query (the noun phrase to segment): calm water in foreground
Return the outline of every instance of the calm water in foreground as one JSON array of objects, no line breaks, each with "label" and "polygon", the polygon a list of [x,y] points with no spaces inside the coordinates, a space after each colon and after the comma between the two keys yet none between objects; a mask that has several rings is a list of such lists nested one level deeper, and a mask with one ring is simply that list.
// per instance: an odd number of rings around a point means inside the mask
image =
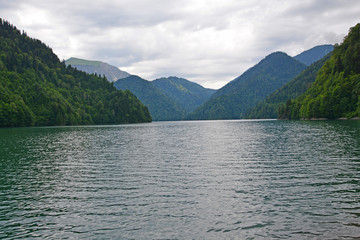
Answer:
[{"label": "calm water in foreground", "polygon": [[0,238],[11,239],[65,239],[244,239],[360,239],[360,121],[200,121],[196,122],[159,122],[135,125],[0,129]]}]

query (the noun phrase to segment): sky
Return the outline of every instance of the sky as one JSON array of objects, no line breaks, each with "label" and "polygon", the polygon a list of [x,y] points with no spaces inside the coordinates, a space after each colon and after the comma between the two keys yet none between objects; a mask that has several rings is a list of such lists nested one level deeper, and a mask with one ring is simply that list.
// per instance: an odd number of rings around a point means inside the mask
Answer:
[{"label": "sky", "polygon": [[31,37],[39,39],[54,50],[61,61],[73,57],[106,62],[132,74],[151,80],[162,77],[175,76],[185,78],[208,88],[218,89],[235,78],[269,54],[276,51],[283,51],[289,55],[294,56],[317,45],[341,43],[351,27],[360,22],[360,0],[354,0],[151,0],[14,0],[0,0],[0,17],[15,25],[18,29],[23,30]]}]

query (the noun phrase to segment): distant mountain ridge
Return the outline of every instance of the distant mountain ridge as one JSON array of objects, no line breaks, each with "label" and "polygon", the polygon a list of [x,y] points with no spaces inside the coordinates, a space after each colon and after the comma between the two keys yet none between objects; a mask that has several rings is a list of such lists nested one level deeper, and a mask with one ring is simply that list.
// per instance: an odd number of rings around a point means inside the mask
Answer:
[{"label": "distant mountain ridge", "polygon": [[189,119],[237,119],[242,118],[247,111],[268,95],[285,84],[299,73],[306,68],[305,64],[301,63],[293,58],[282,52],[276,52],[267,56],[257,64],[213,94],[211,98],[187,117]]},{"label": "distant mountain ridge", "polygon": [[[119,89],[123,90],[127,89],[134,93],[149,109],[154,121],[165,120],[198,119],[234,119],[254,117],[259,119],[263,115],[275,117],[277,110],[275,111],[276,106],[264,109],[264,105],[256,109],[257,113],[253,112],[249,115],[249,110],[253,108],[276,90],[277,90],[296,76],[310,64],[321,58],[327,53],[332,51],[333,45],[320,45],[305,51],[295,57],[291,57],[282,52],[275,52],[267,56],[257,64],[245,72],[240,76],[227,84],[219,90],[206,89],[199,85],[182,78],[174,77],[160,78],[152,81],[148,81],[137,76],[129,76],[117,80],[115,86]],[[72,58],[68,62],[89,73],[103,64],[105,64],[99,61],[89,61],[80,59]]]},{"label": "distant mountain ridge", "polygon": [[172,76],[167,78],[160,78],[153,81],[152,80],[152,84],[170,98],[177,102],[186,112],[190,112],[194,110],[203,103],[210,98],[210,96],[216,92],[216,90],[210,89],[205,88],[198,84],[185,79]]},{"label": "distant mountain ridge", "polygon": [[331,57],[322,67],[318,72],[315,82],[311,86],[305,93],[294,100],[289,101],[279,109],[279,119],[326,119],[349,118],[360,118],[360,22],[355,26],[350,28],[349,34],[345,37],[343,43],[335,47]]},{"label": "distant mountain ridge", "polygon": [[304,70],[298,75],[283,86],[268,96],[262,101],[260,102],[246,114],[245,118],[254,119],[271,119],[278,118],[278,110],[280,106],[281,106],[291,99],[294,99],[302,94],[304,94],[311,85],[315,80],[318,72],[328,59],[329,60],[332,54],[328,53],[325,57],[312,64]]},{"label": "distant mountain ridge", "polygon": [[174,77],[162,78],[152,81],[148,81],[138,76],[133,75],[126,78],[120,79],[114,83],[116,88],[122,90],[128,90],[132,92],[148,107],[154,121],[182,120],[185,116],[208,99],[215,91],[215,90],[203,88],[202,86],[182,78]]},{"label": "distant mountain ridge", "polygon": [[121,70],[118,68],[107,63],[106,63],[99,61],[94,61],[76,58],[73,57],[68,59],[65,62],[66,65],[70,65],[73,67],[90,74],[95,74],[95,73],[101,76],[105,75],[105,76],[110,82],[114,82],[119,79],[128,77],[131,75],[130,74],[126,72]]},{"label": "distant mountain ridge", "polygon": [[99,61],[93,61],[76,58],[70,58],[64,63],[87,73],[95,73],[101,76],[105,75],[109,81],[114,81],[116,89],[124,90],[128,90],[132,92],[147,106],[148,106],[154,121],[181,120],[187,114],[192,111],[206,101],[216,90],[205,88],[198,84],[185,79],[176,77],[160,78],[153,81],[148,81],[138,76],[132,75],[106,63]]},{"label": "distant mountain ridge", "polygon": [[321,59],[330,52],[332,52],[334,48],[334,46],[332,45],[320,45],[314,47],[299,54],[293,57],[295,59],[303,63],[308,66],[309,66],[313,63]]},{"label": "distant mountain ridge", "polygon": [[182,107],[178,105],[175,101],[167,96],[153,85],[152,82],[145,80],[138,76],[133,75],[129,76],[129,77],[117,80],[114,84],[117,89],[122,90],[128,90],[135,94],[144,105],[147,106],[154,121],[158,121],[181,120],[185,113]]}]

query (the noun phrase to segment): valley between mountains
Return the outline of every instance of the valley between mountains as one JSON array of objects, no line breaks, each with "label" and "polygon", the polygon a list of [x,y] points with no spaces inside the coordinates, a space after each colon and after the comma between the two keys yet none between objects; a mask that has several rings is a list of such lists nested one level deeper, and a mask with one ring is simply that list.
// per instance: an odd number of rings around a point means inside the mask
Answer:
[{"label": "valley between mountains", "polygon": [[[255,118],[278,118],[278,107],[287,101],[289,97],[297,96],[305,92],[307,88],[315,79],[317,70],[321,69],[325,59],[329,59],[334,47],[330,45],[320,45],[292,57],[282,52],[275,52],[267,56],[257,64],[218,90],[204,88],[200,85],[183,78],[173,76],[156,79],[151,81],[143,79],[139,76],[132,75],[106,63],[74,58],[66,60],[66,64],[91,74],[95,73],[101,76],[105,76],[117,89],[130,91],[136,95],[142,103],[148,107],[154,121],[183,120],[201,120]],[[266,98],[289,83],[294,79],[298,79],[291,92],[286,92],[280,101],[264,102]],[[305,83],[305,87],[297,88],[297,82]],[[114,75],[119,78],[115,81]]]}]

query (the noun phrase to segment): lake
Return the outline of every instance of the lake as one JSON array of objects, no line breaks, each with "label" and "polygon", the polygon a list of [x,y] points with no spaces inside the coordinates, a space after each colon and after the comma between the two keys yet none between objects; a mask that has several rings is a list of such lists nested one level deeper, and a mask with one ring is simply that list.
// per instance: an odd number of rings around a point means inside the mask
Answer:
[{"label": "lake", "polygon": [[153,122],[146,124],[107,126],[52,127],[0,129],[0,238],[9,239],[216,239],[360,239],[360,121],[239,121],[226,121]]}]

